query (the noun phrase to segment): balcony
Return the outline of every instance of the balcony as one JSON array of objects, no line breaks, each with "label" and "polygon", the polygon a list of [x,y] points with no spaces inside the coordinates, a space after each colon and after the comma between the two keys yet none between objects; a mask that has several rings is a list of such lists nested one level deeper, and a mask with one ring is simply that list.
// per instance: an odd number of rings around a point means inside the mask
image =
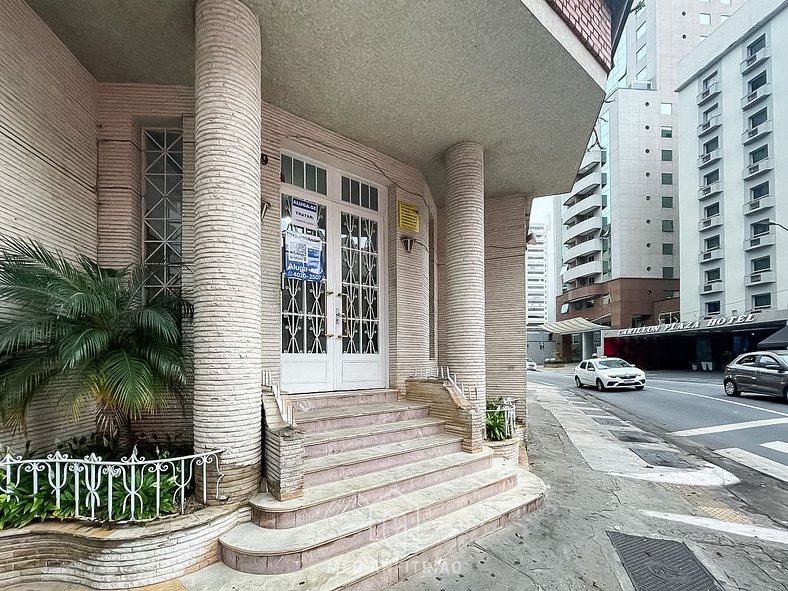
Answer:
[{"label": "balcony", "polygon": [[562,212],[562,220],[565,224],[573,218],[580,215],[584,215],[594,210],[602,207],[602,199],[600,194],[594,194],[579,200]]},{"label": "balcony", "polygon": [[723,249],[718,247],[707,251],[699,252],[699,263],[705,263],[717,260],[722,259],[724,255]]},{"label": "balcony", "polygon": [[774,168],[773,158],[765,158],[757,162],[748,166],[743,169],[743,179],[748,180],[757,176]]},{"label": "balcony", "polygon": [[746,145],[764,137],[773,131],[773,121],[768,120],[753,128],[746,130],[742,135],[742,143]]},{"label": "balcony", "polygon": [[724,282],[720,280],[717,280],[701,285],[700,295],[707,295],[715,293],[719,293],[724,291]]},{"label": "balcony", "polygon": [[772,93],[772,83],[767,83],[741,98],[741,108],[745,110],[750,108]]},{"label": "balcony", "polygon": [[714,195],[720,194],[723,189],[723,185],[721,181],[717,181],[701,187],[698,192],[698,199],[703,200]]},{"label": "balcony", "polygon": [[770,47],[763,47],[755,53],[749,56],[742,61],[740,65],[740,70],[742,75],[747,74],[760,64],[765,62],[771,55]]},{"label": "balcony", "polygon": [[593,148],[585,154],[582,160],[578,171],[578,175],[583,175],[590,171],[597,166],[601,164],[601,150],[598,148]]},{"label": "balcony", "polygon": [[710,229],[720,227],[723,223],[723,216],[719,214],[703,218],[699,221],[698,226],[699,231],[709,230]]},{"label": "balcony", "polygon": [[714,82],[711,84],[700,93],[697,96],[697,103],[699,106],[705,103],[711,99],[711,98],[720,93],[721,87],[720,82]]},{"label": "balcony", "polygon": [[774,283],[776,280],[776,271],[768,270],[755,272],[745,277],[745,285],[749,287],[750,286],[760,285]]},{"label": "balcony", "polygon": [[768,209],[772,208],[775,204],[775,197],[768,194],[757,199],[754,199],[744,204],[743,211],[745,215],[756,213],[761,213]]},{"label": "balcony", "polygon": [[562,275],[562,282],[567,283],[586,277],[596,275],[601,275],[602,271],[602,261],[591,261],[566,270]]},{"label": "balcony", "polygon": [[722,150],[718,148],[709,152],[700,155],[697,160],[697,165],[700,169],[708,165],[721,159],[722,157]]},{"label": "balcony", "polygon": [[571,195],[587,194],[599,187],[601,183],[601,173],[597,171],[586,175],[576,181],[571,191]]},{"label": "balcony", "polygon": [[602,248],[602,240],[597,238],[582,242],[566,250],[563,255],[563,259],[566,263],[581,256],[585,256],[592,253],[601,252]]},{"label": "balcony", "polygon": [[775,235],[772,231],[767,233],[762,234],[744,240],[744,250],[749,251],[773,245],[775,244]]},{"label": "balcony", "polygon": [[565,234],[564,244],[567,244],[572,241],[577,237],[586,235],[602,229],[602,219],[599,215],[567,227],[564,234]]},{"label": "balcony", "polygon": [[697,130],[698,136],[701,137],[705,135],[714,129],[719,128],[722,122],[722,118],[721,115],[714,115],[699,125],[698,124]]}]

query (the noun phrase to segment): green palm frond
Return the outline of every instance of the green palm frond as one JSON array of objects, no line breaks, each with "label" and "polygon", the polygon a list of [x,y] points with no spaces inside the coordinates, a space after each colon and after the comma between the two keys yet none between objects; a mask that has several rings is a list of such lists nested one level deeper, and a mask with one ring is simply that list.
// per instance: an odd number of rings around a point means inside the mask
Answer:
[{"label": "green palm frond", "polygon": [[48,250],[34,240],[0,240],[0,299],[12,304],[0,327],[0,420],[13,427],[22,425],[32,400],[44,395],[69,407],[76,420],[91,398],[109,417],[135,418],[163,407],[171,396],[181,396],[187,381],[187,371],[180,326],[193,315],[191,304],[177,294],[165,294],[143,303],[142,291],[148,272],[142,265],[115,269],[103,267],[88,257],[79,254],[73,263],[61,253]]}]

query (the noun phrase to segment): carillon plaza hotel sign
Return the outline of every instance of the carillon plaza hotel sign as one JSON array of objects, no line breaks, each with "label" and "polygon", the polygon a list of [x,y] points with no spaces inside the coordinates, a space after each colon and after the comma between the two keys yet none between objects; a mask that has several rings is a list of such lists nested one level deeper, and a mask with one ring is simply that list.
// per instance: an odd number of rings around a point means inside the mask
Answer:
[{"label": "carillon plaza hotel sign", "polygon": [[705,330],[723,326],[742,325],[747,325],[756,321],[756,316],[753,314],[746,314],[742,315],[736,315],[686,322],[678,322],[624,329],[620,329],[614,334],[609,334],[606,336],[631,336],[649,334],[659,334],[692,330]]}]

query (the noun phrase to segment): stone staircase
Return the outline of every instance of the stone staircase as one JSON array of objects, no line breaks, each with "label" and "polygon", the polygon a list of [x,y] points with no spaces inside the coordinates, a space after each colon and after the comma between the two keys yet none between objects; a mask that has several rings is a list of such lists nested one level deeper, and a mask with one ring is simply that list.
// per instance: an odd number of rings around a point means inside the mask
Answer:
[{"label": "stone staircase", "polygon": [[281,503],[266,493],[252,499],[252,521],[240,525],[220,537],[222,561],[235,572],[248,574],[246,580],[257,589],[376,589],[386,586],[541,505],[545,485],[538,478],[514,465],[496,461],[488,449],[476,454],[461,452],[461,438],[444,432],[444,421],[431,417],[429,405],[398,400],[396,390],[375,390],[297,395],[291,397],[296,409],[296,424],[305,431],[305,496]]}]

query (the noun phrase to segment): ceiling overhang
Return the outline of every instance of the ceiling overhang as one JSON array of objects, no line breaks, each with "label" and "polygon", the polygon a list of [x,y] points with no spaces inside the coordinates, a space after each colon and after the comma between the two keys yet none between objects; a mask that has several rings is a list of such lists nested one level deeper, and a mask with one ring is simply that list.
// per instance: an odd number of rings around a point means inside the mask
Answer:
[{"label": "ceiling overhang", "polygon": [[[493,5],[475,0],[433,0],[429,2],[331,0],[246,0],[260,18],[262,43],[262,99],[424,171],[433,194],[440,203],[444,190],[443,152],[458,141],[473,140],[485,147],[485,184],[487,197],[521,194],[532,197],[569,191],[603,98],[605,73],[582,44],[543,0],[502,0]],[[192,0],[27,0],[35,10],[98,81],[182,85],[192,85],[194,41]]]}]

